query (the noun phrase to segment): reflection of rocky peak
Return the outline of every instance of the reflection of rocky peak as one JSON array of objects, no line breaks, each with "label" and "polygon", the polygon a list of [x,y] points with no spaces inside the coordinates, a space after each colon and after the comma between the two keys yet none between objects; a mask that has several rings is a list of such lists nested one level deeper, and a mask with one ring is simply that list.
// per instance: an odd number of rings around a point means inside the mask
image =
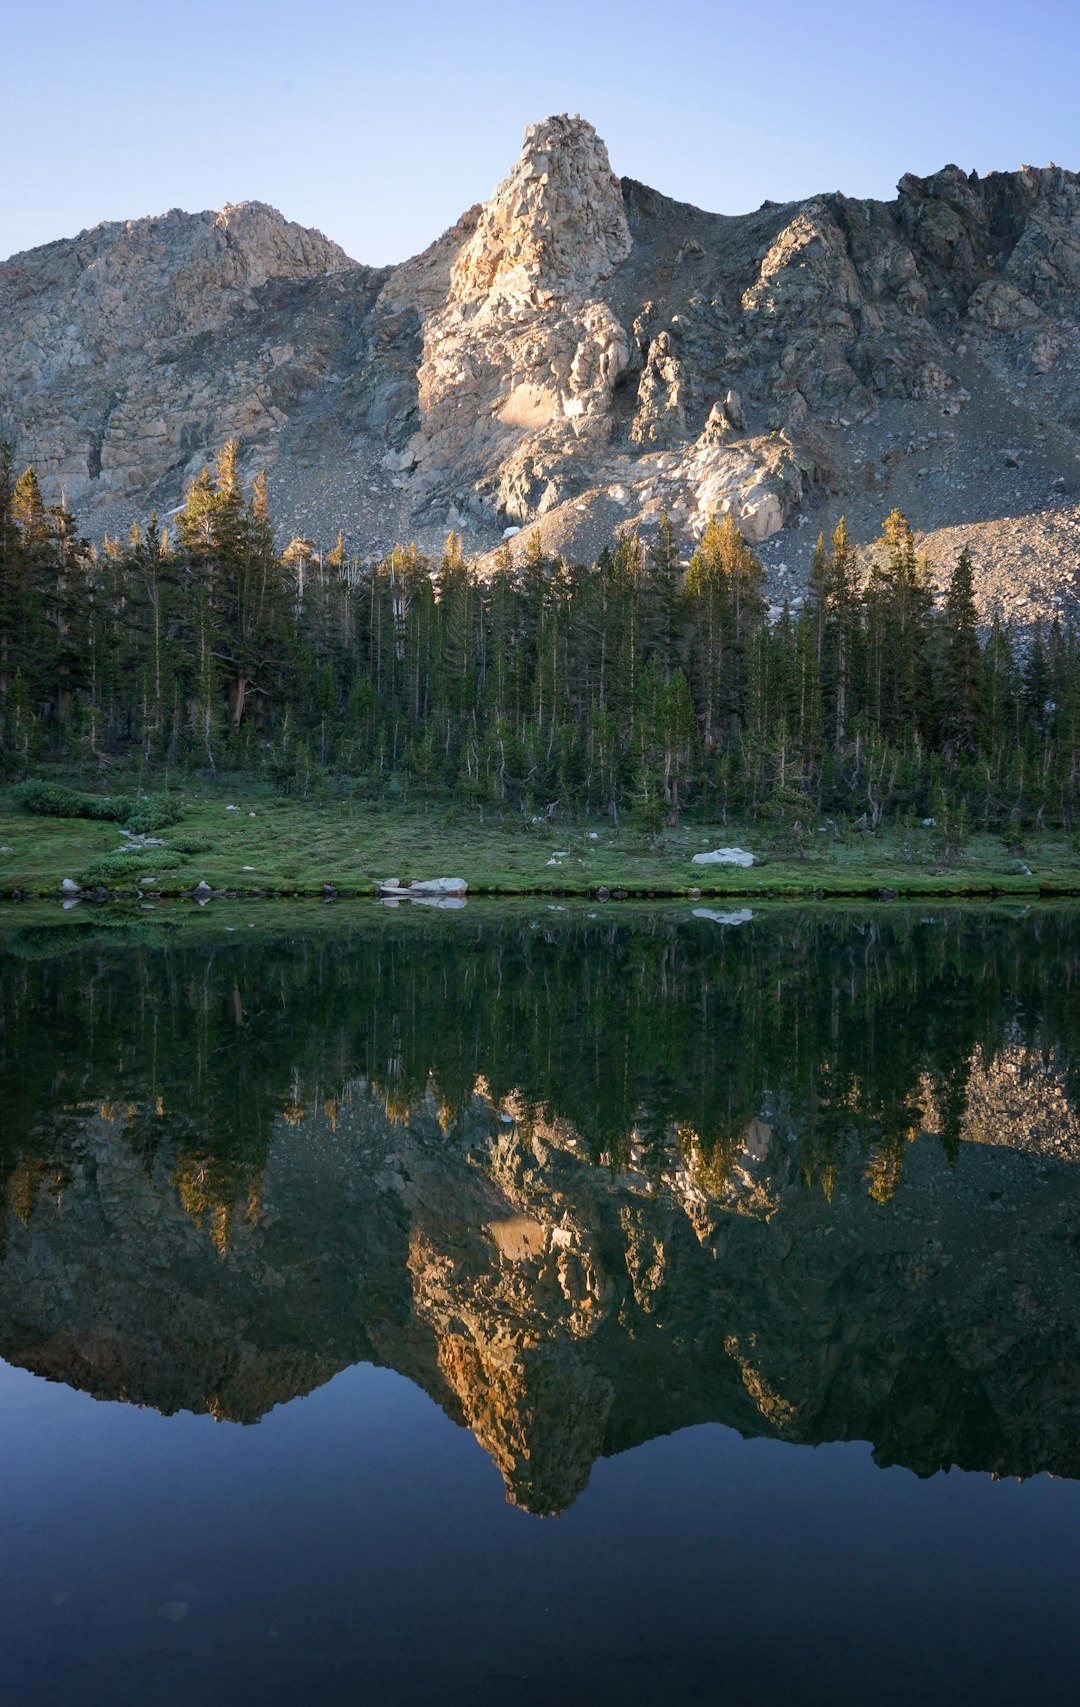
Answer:
[{"label": "reflection of rocky peak", "polygon": [[515,1349],[509,1346],[487,1347],[464,1335],[448,1331],[438,1342],[439,1368],[461,1406],[462,1418],[503,1475],[508,1502],[537,1515],[552,1515],[569,1507],[585,1490],[595,1461],[603,1454],[614,1391],[609,1380],[585,1362],[554,1346]]},{"label": "reflection of rocky peak", "polygon": [[508,1500],[540,1515],[569,1506],[585,1487],[596,1458],[602,1453],[613,1392],[610,1380],[577,1354],[576,1344],[596,1336],[613,1304],[617,1292],[599,1250],[596,1232],[553,1170],[539,1166],[537,1140],[492,1119],[491,1105],[478,1097],[469,1116],[471,1166],[450,1181],[440,1156],[422,1145],[412,1149],[401,1194],[412,1218],[408,1260],[415,1317],[431,1331],[440,1375],[453,1396],[449,1407],[475,1434],[503,1474]]},{"label": "reflection of rocky peak", "polygon": [[481,1441],[502,1474],[510,1500],[532,1512],[560,1511],[581,1494],[596,1457],[705,1419],[794,1442],[869,1438],[881,1459],[928,1472],[946,1463],[1006,1473],[1080,1474],[1080,1429],[1072,1380],[1080,1197],[1070,1167],[969,1141],[951,1171],[935,1138],[913,1141],[893,1203],[875,1202],[858,1155],[839,1166],[827,1197],[806,1189],[799,1141],[776,1125],[754,1120],[724,1167],[712,1169],[693,1136],[658,1159],[633,1154],[622,1172],[595,1161],[565,1123],[512,1117],[478,1094],[449,1133],[431,1096],[400,1126],[360,1087],[330,1109],[293,1109],[279,1125],[256,1193],[241,1196],[226,1240],[177,1185],[177,1170],[163,1158],[148,1171],[116,1124],[88,1116],[67,1157],[9,1212],[0,1288],[0,1348],[9,1360],[101,1395],[249,1421],[356,1360],[376,1360],[406,1373]]}]

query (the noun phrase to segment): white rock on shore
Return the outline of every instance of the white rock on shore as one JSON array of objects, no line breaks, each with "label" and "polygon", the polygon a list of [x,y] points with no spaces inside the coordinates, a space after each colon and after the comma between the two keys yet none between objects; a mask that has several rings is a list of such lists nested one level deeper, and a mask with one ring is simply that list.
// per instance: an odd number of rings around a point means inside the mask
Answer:
[{"label": "white rock on shore", "polygon": [[747,868],[754,864],[754,855],[739,848],[722,848],[692,856],[692,863],[699,865],[728,865]]},{"label": "white rock on shore", "polygon": [[426,880],[415,880],[404,887],[397,878],[385,879],[377,885],[380,895],[396,899],[419,899],[464,898],[468,887],[466,880],[459,877],[440,877]]}]

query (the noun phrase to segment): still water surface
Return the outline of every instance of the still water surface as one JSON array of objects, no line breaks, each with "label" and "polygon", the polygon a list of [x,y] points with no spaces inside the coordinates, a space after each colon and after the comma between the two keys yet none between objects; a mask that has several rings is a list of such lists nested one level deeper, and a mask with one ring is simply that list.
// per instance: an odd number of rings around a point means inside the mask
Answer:
[{"label": "still water surface", "polygon": [[1080,913],[1061,910],[759,910],[752,916],[525,906],[454,913],[335,908],[53,918],[15,910],[0,928],[0,1441],[0,1599],[6,1697],[17,1703],[837,1702],[1075,1701],[1080,1512]]}]

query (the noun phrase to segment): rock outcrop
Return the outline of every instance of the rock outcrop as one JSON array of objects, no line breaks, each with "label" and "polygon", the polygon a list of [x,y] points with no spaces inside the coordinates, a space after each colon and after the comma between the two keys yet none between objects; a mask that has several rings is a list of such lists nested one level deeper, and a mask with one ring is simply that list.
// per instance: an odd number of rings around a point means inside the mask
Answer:
[{"label": "rock outcrop", "polygon": [[[90,509],[113,496],[142,497],[166,472],[175,474],[179,488],[225,429],[249,445],[272,435],[285,423],[294,397],[321,377],[310,335],[296,348],[298,327],[308,322],[295,290],[353,267],[339,247],[259,203],[246,203],[194,216],[173,210],[160,218],[108,224],[8,261],[0,271],[4,429],[20,455],[33,461],[47,487]],[[265,311],[293,286],[289,332],[276,341]],[[234,338],[227,359],[215,361],[215,346],[228,330]]]},{"label": "rock outcrop", "polygon": [[109,225],[13,258],[0,267],[0,429],[92,533],[180,503],[186,481],[228,435],[240,438],[248,468],[267,463],[283,530],[329,543],[342,527],[354,551],[377,551],[406,536],[434,546],[454,526],[474,554],[494,549],[509,528],[539,528],[549,547],[587,557],[621,524],[650,528],[666,508],[688,548],[711,514],[731,512],[764,553],[776,594],[797,592],[816,530],[846,511],[853,534],[869,540],[894,504],[904,509],[944,567],[961,539],[974,549],[985,610],[1022,618],[1070,602],[1080,556],[1080,179],[1057,166],[979,177],[950,166],[928,178],[904,177],[892,203],[829,194],[736,217],[707,214],[612,173],[604,145],[586,121],[559,115],[531,127],[509,178],[419,258],[376,272],[260,204]]},{"label": "rock outcrop", "polygon": [[517,167],[482,210],[451,269],[447,304],[424,324],[423,360],[418,372],[419,427],[409,446],[417,470],[413,495],[438,499],[450,474],[460,509],[495,525],[501,519],[520,524],[551,509],[563,497],[567,472],[603,449],[611,435],[611,396],[631,361],[630,338],[603,296],[603,286],[633,247],[622,196],[601,139],[583,121],[554,118],[529,129]]}]

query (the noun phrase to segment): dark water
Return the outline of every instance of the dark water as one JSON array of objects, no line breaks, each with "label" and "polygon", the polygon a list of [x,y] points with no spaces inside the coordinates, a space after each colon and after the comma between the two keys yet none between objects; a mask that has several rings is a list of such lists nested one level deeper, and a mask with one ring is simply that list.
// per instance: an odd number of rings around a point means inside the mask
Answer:
[{"label": "dark water", "polygon": [[1080,1487],[1080,913],[1064,910],[556,910],[540,905],[452,913],[352,908],[218,910],[11,915],[0,921],[0,1610],[5,1698],[17,1703],[954,1702],[1076,1701]]}]

